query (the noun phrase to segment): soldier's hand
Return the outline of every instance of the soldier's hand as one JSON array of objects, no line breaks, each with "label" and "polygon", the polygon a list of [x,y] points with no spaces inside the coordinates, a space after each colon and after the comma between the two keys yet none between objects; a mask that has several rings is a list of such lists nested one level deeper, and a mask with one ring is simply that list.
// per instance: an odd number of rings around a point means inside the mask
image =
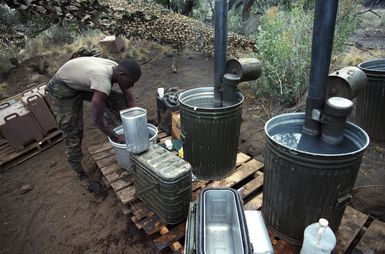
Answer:
[{"label": "soldier's hand", "polygon": [[123,134],[119,134],[118,137],[118,142],[123,144],[124,142],[125,144],[125,136]]}]

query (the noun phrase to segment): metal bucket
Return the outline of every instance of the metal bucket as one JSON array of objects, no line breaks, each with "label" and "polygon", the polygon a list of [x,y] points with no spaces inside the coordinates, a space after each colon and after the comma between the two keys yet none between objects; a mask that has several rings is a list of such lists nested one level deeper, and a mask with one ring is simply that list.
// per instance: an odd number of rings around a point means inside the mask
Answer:
[{"label": "metal bucket", "polygon": [[[109,136],[108,139],[112,146],[115,154],[118,165],[122,168],[129,170],[131,169],[130,155],[128,150],[126,148],[126,144],[117,143],[113,141],[112,141]],[[149,133],[149,142],[152,144],[156,144],[157,140],[158,132],[158,130],[154,125],[147,123],[147,125]],[[115,134],[123,134],[123,126],[121,125],[114,129]]]},{"label": "metal bucket", "polygon": [[385,58],[372,61],[365,62],[358,65],[359,68],[364,71],[368,79],[368,84],[366,89],[358,96],[356,112],[357,123],[367,132],[372,139],[380,141],[385,141],[385,136],[384,132],[385,128]]},{"label": "metal bucket", "polygon": [[213,87],[202,87],[188,90],[180,94],[179,98],[181,110],[181,137],[183,140],[184,159],[188,161],[192,166],[193,174],[200,179],[218,179],[223,178],[230,173],[235,167],[238,145],[240,128],[242,113],[242,104],[245,98],[238,92],[237,103],[230,106],[214,108],[214,91]]},{"label": "metal bucket", "polygon": [[[305,227],[321,218],[327,218],[333,231],[337,231],[346,206],[351,198],[351,192],[358,172],[364,151],[369,143],[369,136],[359,127],[349,122],[346,125],[343,142],[339,145],[329,145],[320,141],[320,137],[301,136],[305,113],[292,113],[277,116],[269,120],[265,125],[266,143],[266,149],[264,175],[264,190],[262,211],[268,228],[277,236],[294,244],[301,244],[303,240],[303,234]],[[299,149],[300,144],[305,149]]]},{"label": "metal bucket", "polygon": [[147,112],[145,109],[137,107],[126,109],[120,111],[121,120],[122,120],[125,137],[126,145],[126,149],[130,151],[130,152],[134,154],[138,154],[145,151],[149,149],[149,142],[147,128]]}]

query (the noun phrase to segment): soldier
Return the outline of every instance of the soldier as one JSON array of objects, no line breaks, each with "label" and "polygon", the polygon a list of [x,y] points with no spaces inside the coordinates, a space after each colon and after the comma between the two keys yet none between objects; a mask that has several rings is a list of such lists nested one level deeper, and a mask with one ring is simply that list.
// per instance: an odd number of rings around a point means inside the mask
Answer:
[{"label": "soldier", "polygon": [[[66,63],[60,68],[49,82],[46,89],[52,101],[52,111],[57,123],[63,134],[65,153],[72,168],[83,182],[88,182],[88,178],[84,171],[82,164],[83,152],[82,154],[81,145],[83,134],[83,100],[91,101],[91,117],[94,124],[104,133],[110,137],[113,141],[123,143],[125,142],[124,135],[117,135],[113,130],[120,122],[119,110],[128,107],[132,107],[136,105],[130,89],[141,76],[141,68],[137,61],[130,59],[121,60],[119,63],[106,59],[94,57],[80,57],[71,60]],[[111,90],[114,83],[118,84],[123,94]]]}]

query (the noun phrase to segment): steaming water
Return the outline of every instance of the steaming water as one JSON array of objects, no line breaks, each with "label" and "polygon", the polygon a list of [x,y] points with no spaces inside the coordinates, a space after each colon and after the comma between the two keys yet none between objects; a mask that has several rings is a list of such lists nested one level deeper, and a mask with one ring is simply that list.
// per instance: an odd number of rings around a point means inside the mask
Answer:
[{"label": "steaming water", "polygon": [[301,132],[291,131],[285,131],[270,136],[271,138],[282,145],[291,149],[310,153],[323,154],[341,154],[353,152],[360,148],[348,139],[349,138],[344,137],[342,143],[338,145],[333,145],[323,142],[319,136],[310,136]]}]

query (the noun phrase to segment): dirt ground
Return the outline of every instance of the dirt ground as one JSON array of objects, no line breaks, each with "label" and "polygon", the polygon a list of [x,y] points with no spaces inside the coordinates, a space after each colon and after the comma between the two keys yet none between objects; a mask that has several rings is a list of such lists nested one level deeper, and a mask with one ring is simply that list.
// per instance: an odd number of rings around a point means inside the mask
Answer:
[{"label": "dirt ground", "polygon": [[[115,196],[111,190],[105,190],[98,194],[91,194],[81,185],[67,163],[61,142],[20,165],[1,173],[0,182],[0,254],[13,253],[158,253],[150,240],[142,231],[137,230],[127,217],[122,214]],[[155,93],[157,87],[177,87],[184,89],[211,85],[213,77],[213,60],[200,54],[191,52],[176,55],[177,73],[173,73],[171,67],[171,58],[158,52],[153,59],[142,66],[144,74],[133,90],[138,105],[148,110],[148,120],[156,122],[156,104]],[[385,178],[385,143],[372,142],[366,151],[356,183],[352,205],[362,211],[384,219],[385,204],[383,195]],[[286,111],[290,113],[291,109],[282,109],[270,101],[269,103],[255,99],[248,84],[242,84],[240,89],[245,98],[243,106],[243,118],[239,150],[263,161],[264,137],[264,123],[271,117]],[[84,163],[89,176],[95,180],[100,180],[100,175],[94,162],[90,159],[87,147],[100,144],[106,140],[105,136],[89,122],[89,105],[85,105],[85,135],[83,146],[85,157]],[[6,97],[27,89],[30,77],[35,73],[29,66],[39,59],[31,59],[11,71],[7,81],[12,84],[5,93]],[[21,189],[24,185],[30,185],[34,189],[24,194]],[[42,75],[37,77],[40,82],[47,81],[48,77]],[[58,61],[64,63],[68,56],[61,56]]]}]

